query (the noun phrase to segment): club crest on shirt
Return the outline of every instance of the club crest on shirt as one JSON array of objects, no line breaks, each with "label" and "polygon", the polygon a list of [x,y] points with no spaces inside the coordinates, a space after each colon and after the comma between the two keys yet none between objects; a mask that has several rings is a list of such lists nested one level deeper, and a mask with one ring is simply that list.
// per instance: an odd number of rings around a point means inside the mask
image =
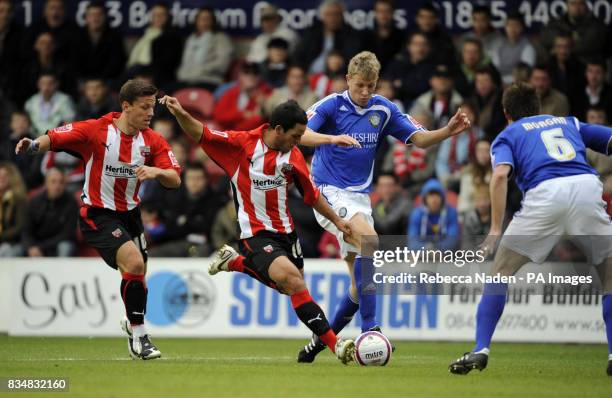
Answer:
[{"label": "club crest on shirt", "polygon": [[273,252],[273,248],[272,245],[268,245],[263,247],[263,250],[268,253],[272,253]]},{"label": "club crest on shirt", "polygon": [[118,238],[122,236],[122,232],[120,228],[116,228],[112,233],[112,235],[116,238]]},{"label": "club crest on shirt", "polygon": [[151,152],[151,150],[150,146],[140,146],[139,149],[141,156],[146,157],[146,156],[150,156]]},{"label": "club crest on shirt", "polygon": [[381,118],[378,114],[373,114],[369,116],[369,120],[370,124],[374,127],[376,127],[380,124]]},{"label": "club crest on shirt", "polygon": [[281,173],[286,174],[291,173],[293,169],[293,165],[289,163],[284,163],[281,167]]},{"label": "club crest on shirt", "polygon": [[57,127],[53,130],[58,133],[72,131],[73,127],[72,123],[70,123],[59,127]]}]

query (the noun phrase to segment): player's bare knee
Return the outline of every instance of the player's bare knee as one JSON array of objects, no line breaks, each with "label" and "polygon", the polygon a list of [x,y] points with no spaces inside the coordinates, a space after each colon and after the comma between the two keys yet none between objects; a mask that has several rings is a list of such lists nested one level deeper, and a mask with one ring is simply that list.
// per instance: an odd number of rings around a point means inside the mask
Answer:
[{"label": "player's bare knee", "polygon": [[125,262],[123,267],[125,271],[132,274],[141,275],[145,273],[145,264],[142,258],[133,258]]}]

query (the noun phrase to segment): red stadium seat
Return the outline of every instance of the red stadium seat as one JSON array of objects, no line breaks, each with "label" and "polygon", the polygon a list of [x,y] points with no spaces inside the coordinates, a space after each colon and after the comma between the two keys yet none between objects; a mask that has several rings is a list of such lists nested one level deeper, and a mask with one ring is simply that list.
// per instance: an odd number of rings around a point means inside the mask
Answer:
[{"label": "red stadium seat", "polygon": [[208,90],[201,88],[183,88],[173,93],[173,96],[176,97],[183,107],[197,119],[201,121],[207,120],[212,118],[212,116],[215,104],[215,99],[213,94]]}]

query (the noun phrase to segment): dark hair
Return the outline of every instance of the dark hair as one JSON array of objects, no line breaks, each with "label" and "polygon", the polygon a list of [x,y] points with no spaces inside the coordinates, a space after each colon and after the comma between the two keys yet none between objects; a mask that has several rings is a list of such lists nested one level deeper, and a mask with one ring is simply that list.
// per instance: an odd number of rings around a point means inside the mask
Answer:
[{"label": "dark hair", "polygon": [[462,48],[462,50],[464,46],[469,43],[474,44],[478,47],[480,52],[482,53],[483,51],[483,45],[481,40],[477,38],[473,37],[469,37],[465,39],[463,43]]},{"label": "dark hair", "polygon": [[278,38],[273,38],[268,42],[267,47],[268,49],[273,48],[277,48],[287,50],[289,49],[289,45],[288,41],[282,38],[276,37]]},{"label": "dark hair", "polygon": [[205,168],[202,163],[193,162],[191,161],[192,162],[187,162],[187,164],[183,167],[185,173],[190,170],[200,171],[204,174],[207,179],[208,177],[207,172]]},{"label": "dark hair", "polygon": [[530,75],[534,72],[532,71],[538,70],[546,72],[548,76],[551,76],[552,75],[550,65],[545,63],[539,63],[535,65],[534,65],[531,70],[531,74]]},{"label": "dark hair", "polygon": [[397,175],[391,172],[381,172],[376,179],[377,184],[379,180],[382,177],[391,177],[394,181],[397,184],[399,181],[399,179]]},{"label": "dark hair", "polygon": [[512,20],[517,21],[521,23],[521,25],[525,26],[524,17],[521,13],[517,11],[509,12],[506,20],[506,22]]},{"label": "dark hair", "polygon": [[274,128],[279,125],[286,131],[295,127],[296,124],[307,124],[308,121],[305,112],[295,100],[289,100],[275,107],[270,117],[269,123],[271,128]]},{"label": "dark hair", "polygon": [[587,66],[590,65],[598,66],[602,67],[605,72],[607,68],[607,66],[605,60],[603,57],[593,57],[591,58],[586,60],[586,64]]},{"label": "dark hair", "polygon": [[101,8],[106,16],[106,9],[102,1],[98,0],[94,0],[87,4],[86,11],[88,11],[93,8]]},{"label": "dark hair", "polygon": [[392,9],[395,9],[395,1],[393,0],[375,0],[374,5],[375,6],[380,3],[389,5]]},{"label": "dark hair", "polygon": [[137,98],[147,96],[155,95],[158,93],[158,89],[153,85],[144,81],[140,80],[133,79],[127,81],[121,88],[119,94],[119,102],[121,105],[124,101],[132,104]]},{"label": "dark hair", "polygon": [[502,99],[502,105],[505,112],[510,119],[516,121],[522,118],[536,115],[540,113],[540,101],[534,88],[530,85],[523,83],[515,83],[511,85],[504,91]]},{"label": "dark hair", "polygon": [[44,76],[48,76],[52,77],[57,81],[59,81],[58,74],[52,69],[44,69],[39,73],[38,78],[39,79]]},{"label": "dark hair", "polygon": [[214,32],[218,31],[218,24],[214,11],[214,9],[210,7],[203,7],[198,10],[198,11],[194,20],[194,30],[195,28],[195,22],[200,14],[203,12],[209,12],[212,16],[212,31]]},{"label": "dark hair", "polygon": [[419,6],[417,10],[417,14],[422,11],[425,11],[430,12],[436,15],[438,17],[440,13],[439,10],[434,3],[430,2],[424,2]]},{"label": "dark hair", "polygon": [[490,9],[487,5],[481,4],[479,4],[474,6],[472,11],[472,15],[477,14],[485,14],[490,20],[491,16],[491,12]]}]

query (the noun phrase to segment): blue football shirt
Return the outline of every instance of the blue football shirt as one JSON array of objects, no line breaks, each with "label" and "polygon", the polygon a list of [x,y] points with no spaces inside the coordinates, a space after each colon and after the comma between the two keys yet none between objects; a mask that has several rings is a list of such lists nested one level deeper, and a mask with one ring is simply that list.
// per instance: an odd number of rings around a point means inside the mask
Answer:
[{"label": "blue football shirt", "polygon": [[376,151],[386,136],[390,135],[405,143],[409,143],[410,137],[418,131],[424,131],[423,127],[411,117],[400,112],[394,103],[382,96],[374,95],[363,109],[351,100],[347,91],[340,94],[332,94],[311,106],[307,112],[308,118],[308,128],[321,134],[338,135],[346,134],[356,139],[360,144],[362,148],[347,148],[334,145],[321,145],[316,148],[314,158],[312,162],[312,174],[316,186],[329,185],[356,192],[369,192],[371,189]]},{"label": "blue football shirt", "polygon": [[497,136],[492,145],[491,152],[493,168],[501,164],[511,165],[518,186],[524,193],[543,181],[555,178],[583,174],[598,174],[586,161],[586,147],[601,153],[608,154],[608,147],[612,134],[612,129],[601,126],[581,123],[574,117],[556,117],[549,115],[539,115],[520,119],[512,123]]}]

